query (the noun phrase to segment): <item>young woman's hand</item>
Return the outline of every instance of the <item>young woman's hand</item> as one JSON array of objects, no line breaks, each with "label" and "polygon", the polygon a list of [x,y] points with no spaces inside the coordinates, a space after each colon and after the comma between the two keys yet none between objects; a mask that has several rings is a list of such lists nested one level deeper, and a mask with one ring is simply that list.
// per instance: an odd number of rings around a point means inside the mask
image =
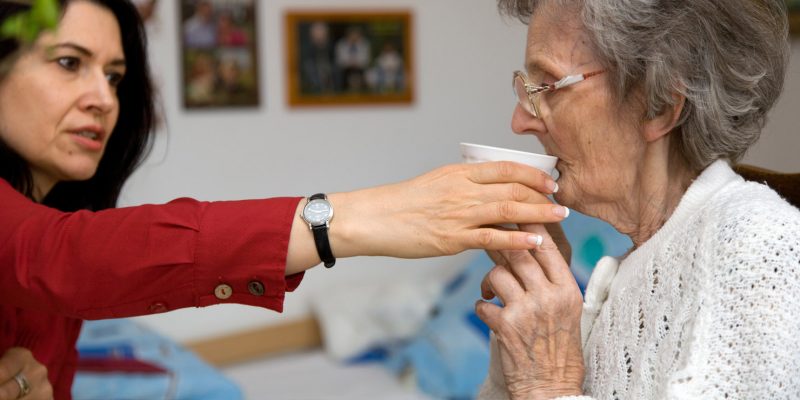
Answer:
[{"label": "young woman's hand", "polygon": [[19,347],[14,347],[7,350],[0,359],[0,400],[22,399],[27,400],[49,400],[53,398],[53,390],[48,378],[48,372],[46,367],[38,362],[29,350]]},{"label": "young woman's hand", "polygon": [[338,257],[361,255],[375,255],[405,258],[416,258],[455,254],[468,249],[489,249],[493,250],[530,249],[542,241],[540,235],[517,230],[503,229],[492,225],[509,224],[552,223],[562,221],[566,214],[566,208],[551,203],[547,196],[557,187],[551,177],[538,169],[512,162],[487,162],[475,164],[458,164],[442,167],[413,179],[395,184],[330,196],[336,214],[331,223],[330,232],[334,254]]}]

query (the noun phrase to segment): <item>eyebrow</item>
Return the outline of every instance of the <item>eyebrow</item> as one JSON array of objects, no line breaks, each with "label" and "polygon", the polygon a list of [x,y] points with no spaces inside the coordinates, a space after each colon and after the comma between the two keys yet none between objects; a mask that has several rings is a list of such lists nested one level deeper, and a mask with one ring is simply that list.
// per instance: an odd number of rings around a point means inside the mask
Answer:
[{"label": "eyebrow", "polygon": [[[88,57],[92,57],[94,54],[88,49],[84,47],[74,43],[70,42],[64,42],[66,43],[61,43],[48,47],[48,50],[51,50],[59,48],[68,48],[78,52]],[[110,62],[110,65],[115,66],[126,66],[126,62],[124,58],[116,58]]]}]

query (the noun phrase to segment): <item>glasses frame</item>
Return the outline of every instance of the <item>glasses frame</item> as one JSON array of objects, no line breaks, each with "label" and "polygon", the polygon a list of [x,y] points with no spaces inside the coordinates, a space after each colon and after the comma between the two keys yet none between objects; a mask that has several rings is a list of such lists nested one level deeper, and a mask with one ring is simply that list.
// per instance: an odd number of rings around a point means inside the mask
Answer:
[{"label": "glasses frame", "polygon": [[[522,108],[536,118],[541,118],[540,105],[541,94],[555,91],[575,84],[583,81],[589,78],[607,72],[604,70],[598,70],[583,74],[569,75],[552,84],[542,83],[538,85],[531,83],[526,73],[519,71],[514,71],[513,75],[512,86],[514,94]],[[528,101],[522,98],[523,94],[517,89],[524,89]],[[518,88],[517,83],[518,79],[521,80],[522,86]]]}]

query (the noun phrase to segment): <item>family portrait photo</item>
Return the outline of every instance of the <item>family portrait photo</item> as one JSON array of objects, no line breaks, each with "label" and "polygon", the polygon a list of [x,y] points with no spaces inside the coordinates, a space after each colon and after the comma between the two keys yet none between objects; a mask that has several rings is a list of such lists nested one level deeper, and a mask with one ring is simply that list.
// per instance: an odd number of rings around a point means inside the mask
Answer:
[{"label": "family portrait photo", "polygon": [[184,107],[190,108],[259,106],[258,66],[256,51],[256,0],[181,0],[181,25],[183,76],[183,91]]},{"label": "family portrait photo", "polygon": [[800,36],[800,0],[786,0],[789,13],[789,19],[790,33],[794,36]]},{"label": "family portrait photo", "polygon": [[325,105],[390,104],[411,103],[413,96],[413,56],[410,12],[314,12],[287,12],[286,21],[287,55],[290,105]]}]

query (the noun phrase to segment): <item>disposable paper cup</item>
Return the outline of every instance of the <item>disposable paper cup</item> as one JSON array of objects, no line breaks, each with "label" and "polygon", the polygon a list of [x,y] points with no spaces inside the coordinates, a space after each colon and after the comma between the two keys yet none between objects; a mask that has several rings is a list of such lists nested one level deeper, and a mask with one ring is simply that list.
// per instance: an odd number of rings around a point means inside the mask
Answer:
[{"label": "disposable paper cup", "polygon": [[541,170],[553,176],[554,169],[558,159],[557,157],[541,154],[526,152],[510,149],[467,143],[460,143],[462,157],[466,163],[474,163],[492,161],[512,161],[528,165]]}]

